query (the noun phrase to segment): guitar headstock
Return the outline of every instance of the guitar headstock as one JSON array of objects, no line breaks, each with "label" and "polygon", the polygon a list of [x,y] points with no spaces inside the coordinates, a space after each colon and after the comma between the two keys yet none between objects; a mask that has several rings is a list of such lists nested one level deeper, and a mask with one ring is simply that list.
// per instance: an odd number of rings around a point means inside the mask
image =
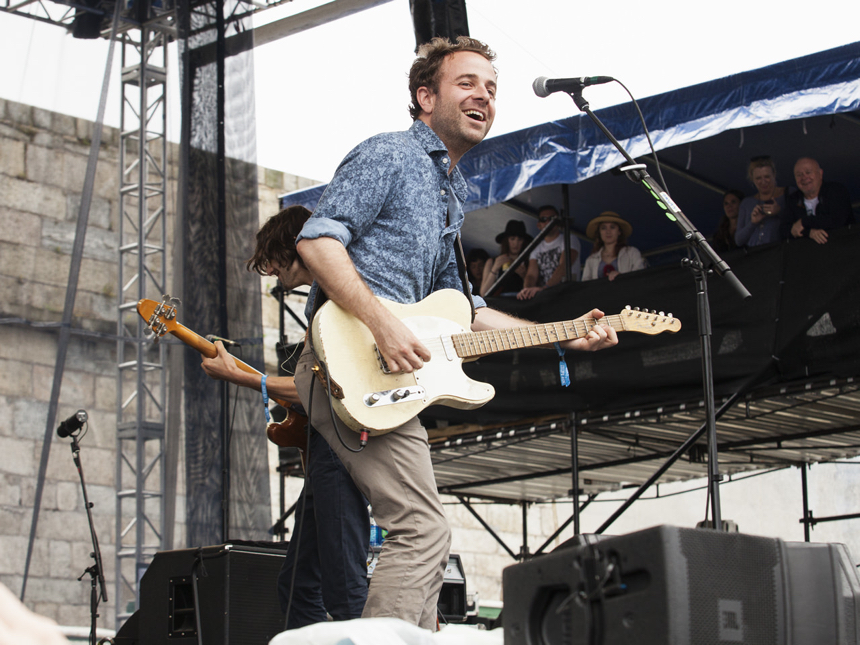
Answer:
[{"label": "guitar headstock", "polygon": [[137,309],[140,316],[146,321],[147,327],[146,335],[156,342],[166,333],[172,331],[178,324],[176,320],[177,310],[180,300],[165,294],[161,302],[147,299],[143,299],[138,302]]},{"label": "guitar headstock", "polygon": [[672,313],[666,314],[664,312],[650,311],[646,309],[632,308],[628,305],[619,315],[625,331],[633,331],[652,335],[664,332],[675,333],[681,329],[681,324],[679,319],[673,317]]}]

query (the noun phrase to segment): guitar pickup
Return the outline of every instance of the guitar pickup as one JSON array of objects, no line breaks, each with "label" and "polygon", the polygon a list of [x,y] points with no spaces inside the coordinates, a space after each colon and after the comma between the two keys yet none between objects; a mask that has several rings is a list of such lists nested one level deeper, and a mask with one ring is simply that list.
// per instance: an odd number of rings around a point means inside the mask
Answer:
[{"label": "guitar pickup", "polygon": [[421,386],[415,385],[407,387],[399,388],[386,391],[374,392],[364,395],[363,400],[367,407],[378,407],[416,400],[425,398],[425,389]]}]

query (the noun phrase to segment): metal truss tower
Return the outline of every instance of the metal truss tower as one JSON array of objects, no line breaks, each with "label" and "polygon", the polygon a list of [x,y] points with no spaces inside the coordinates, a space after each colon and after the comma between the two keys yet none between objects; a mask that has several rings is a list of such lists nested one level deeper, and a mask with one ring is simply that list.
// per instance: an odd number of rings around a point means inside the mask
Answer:
[{"label": "metal truss tower", "polygon": [[167,44],[175,33],[173,12],[152,8],[151,19],[120,34],[122,109],[120,119],[120,207],[118,287],[117,374],[116,550],[115,589],[116,623],[118,627],[138,608],[138,580],[155,553],[163,549],[165,510],[165,436],[167,404],[166,346],[149,344],[146,339],[146,323],[137,313],[137,302],[145,298],[159,301],[166,290],[167,260],[167,189],[168,165],[166,136],[167,112]]}]

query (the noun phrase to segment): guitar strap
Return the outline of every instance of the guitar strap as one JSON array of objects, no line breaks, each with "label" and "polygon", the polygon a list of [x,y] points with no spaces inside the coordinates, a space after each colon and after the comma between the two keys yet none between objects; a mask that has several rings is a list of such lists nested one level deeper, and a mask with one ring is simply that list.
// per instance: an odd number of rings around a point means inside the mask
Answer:
[{"label": "guitar strap", "polygon": [[471,321],[475,322],[476,311],[468,278],[467,267],[464,253],[459,232],[456,238],[454,250],[461,279],[464,293],[469,301],[471,310]]}]

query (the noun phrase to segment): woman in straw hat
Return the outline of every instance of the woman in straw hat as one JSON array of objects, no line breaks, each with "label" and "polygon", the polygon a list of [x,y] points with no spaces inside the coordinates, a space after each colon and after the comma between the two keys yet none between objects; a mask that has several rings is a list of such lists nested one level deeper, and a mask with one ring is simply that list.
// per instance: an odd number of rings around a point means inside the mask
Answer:
[{"label": "woman in straw hat", "polygon": [[645,268],[647,263],[637,248],[627,245],[627,239],[632,233],[632,226],[615,212],[605,211],[589,222],[585,231],[588,238],[593,240],[593,249],[591,255],[587,258],[583,268],[583,281],[605,277],[612,281],[621,273],[625,273]]},{"label": "woman in straw hat", "polygon": [[527,232],[524,222],[517,220],[509,220],[504,231],[496,236],[495,241],[501,245],[501,254],[492,260],[485,263],[483,279],[480,292],[482,296],[516,295],[523,287],[523,280],[527,272],[528,260],[524,261],[511,273],[507,276],[500,286],[496,288],[492,294],[486,292],[493,285],[500,275],[506,271],[523,250],[533,239]]}]

